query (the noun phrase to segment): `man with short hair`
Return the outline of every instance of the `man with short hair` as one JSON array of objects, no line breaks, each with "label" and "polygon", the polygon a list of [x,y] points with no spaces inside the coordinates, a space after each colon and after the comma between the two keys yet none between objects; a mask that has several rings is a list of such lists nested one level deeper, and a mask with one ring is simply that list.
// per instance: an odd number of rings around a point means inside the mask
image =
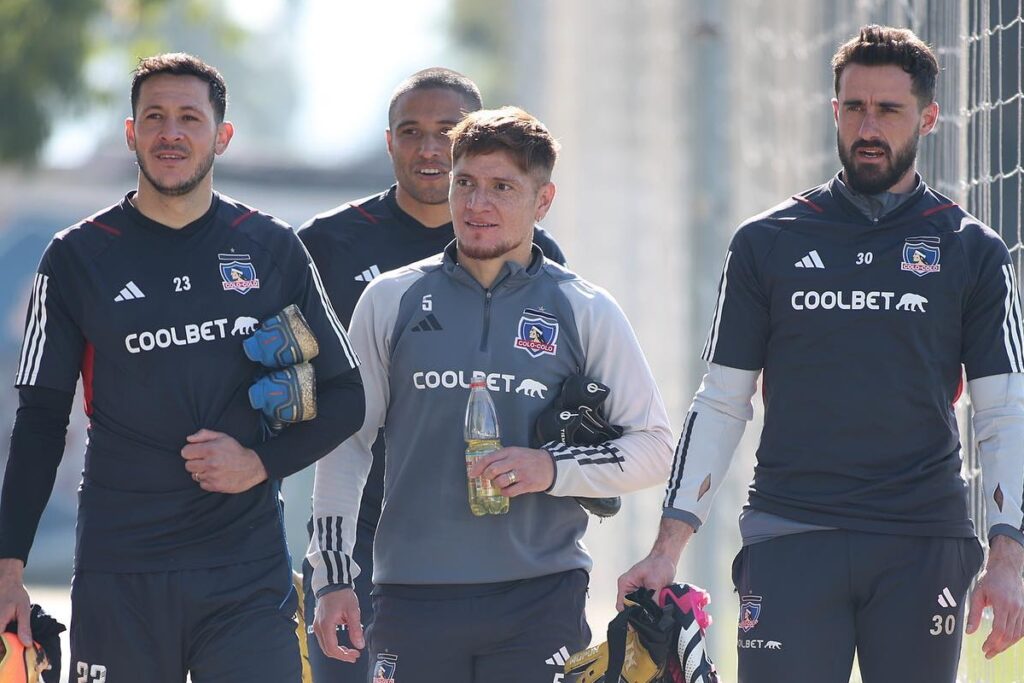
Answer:
[{"label": "man with short hair", "polygon": [[[591,560],[581,542],[588,517],[573,496],[614,496],[651,485],[667,473],[671,447],[666,411],[644,356],[622,311],[607,293],[544,257],[532,240],[535,224],[545,216],[556,193],[551,177],[558,145],[544,126],[523,110],[509,108],[471,113],[451,130],[453,168],[449,198],[456,240],[440,254],[375,278],[356,305],[349,331],[362,360],[368,415],[359,433],[317,466],[313,511],[318,530],[308,553],[318,600],[315,630],[326,655],[348,661],[360,658],[359,650],[338,646],[336,627],[347,626],[356,649],[364,646],[358,603],[350,582],[360,569],[352,563],[352,522],[371,457],[370,447],[382,426],[386,438],[384,500],[374,547],[374,618],[368,630],[368,662],[376,677],[410,682],[548,682],[560,674],[567,654],[590,644],[584,609]],[[624,435],[593,446],[575,447],[555,442],[528,449],[538,415],[553,403],[564,381],[579,372],[612,388],[604,407],[608,421],[624,428]],[[483,371],[496,408],[504,447],[466,466],[464,422],[472,372]],[[467,494],[467,475],[489,481],[511,500],[507,514],[473,516]],[[528,338],[531,325],[541,329],[541,343]]]},{"label": "man with short hair", "polygon": [[[71,625],[71,679],[84,683],[184,683],[277,683],[300,680],[299,653],[292,620],[296,604],[282,522],[279,480],[317,460],[362,424],[364,402],[356,357],[300,241],[287,225],[212,190],[212,166],[233,137],[233,125],[225,120],[226,86],[217,70],[191,55],[176,53],[142,59],[135,71],[124,135],[139,164],[138,187],[118,203],[56,234],[44,254],[34,281],[16,383],[20,397],[0,506],[0,579],[0,625],[16,619],[21,640],[30,643],[28,598],[22,579],[24,565],[61,456],[77,379],[81,376],[90,427],[80,494]],[[286,427],[274,437],[266,418],[250,404],[249,390],[260,367],[248,359],[241,343],[259,324],[291,305],[297,306],[317,341],[319,352],[313,360],[319,418]],[[280,384],[274,390],[298,391],[312,400],[311,388]]]},{"label": "man with short hair", "polygon": [[750,401],[762,372],[765,418],[748,503],[739,520],[744,544],[732,567],[740,604],[738,627],[739,679],[748,683],[787,681],[847,683],[855,651],[864,683],[954,681],[959,657],[967,591],[984,558],[968,509],[954,406],[966,378],[972,400],[974,428],[983,468],[990,554],[971,600],[967,631],[974,632],[987,605],[994,610],[993,630],[982,646],[987,658],[1007,649],[1024,634],[1024,512],[1024,360],[1018,292],[1008,250],[996,233],[926,185],[914,169],[919,138],[933,131],[939,112],[934,97],[938,66],[932,51],[909,30],[867,25],[833,57],[836,96],[832,101],[842,170],[826,184],[806,191],[743,224],[732,239],[719,289],[718,303],[703,357],[710,365],[686,417],[668,484],[659,534],[648,556],[619,578],[619,598],[637,587],[659,588],[673,581],[681,551],[706,518],[752,409]]},{"label": "man with short hair", "polygon": [[[358,297],[372,280],[382,273],[440,253],[454,238],[448,195],[451,164],[451,143],[446,134],[468,112],[482,108],[478,87],[468,77],[446,68],[434,67],[413,73],[396,87],[389,104],[385,140],[397,182],[386,191],[345,204],[312,219],[298,232],[317,265],[338,316],[347,327]],[[374,616],[370,599],[373,539],[380,513],[384,482],[384,441],[380,438],[373,444],[373,462],[362,495],[356,522],[353,558],[362,570],[352,583],[362,608],[361,621],[367,625]],[[304,590],[309,659],[315,681],[322,683],[365,682],[367,665],[364,657],[350,664],[325,657],[312,631],[316,601],[310,584],[312,569],[307,561],[303,565]],[[532,239],[549,259],[564,265],[565,258],[553,238],[537,225]]]}]

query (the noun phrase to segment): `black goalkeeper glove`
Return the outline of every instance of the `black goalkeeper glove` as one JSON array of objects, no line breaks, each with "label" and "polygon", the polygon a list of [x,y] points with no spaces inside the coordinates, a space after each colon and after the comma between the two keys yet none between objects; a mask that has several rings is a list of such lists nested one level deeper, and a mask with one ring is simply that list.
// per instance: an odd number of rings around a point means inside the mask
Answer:
[{"label": "black goalkeeper glove", "polygon": [[564,666],[565,674],[578,674],[577,683],[656,683],[719,683],[717,672],[705,649],[706,630],[712,622],[705,609],[710,599],[704,590],[688,584],[673,584],[660,590],[656,601],[652,590],[639,589],[625,596],[625,609],[609,623],[606,642],[571,655]]},{"label": "black goalkeeper glove", "polygon": [[[609,387],[578,373],[565,379],[560,393],[551,406],[540,414],[535,424],[535,435],[539,446],[553,441],[571,446],[595,446],[622,436],[624,429],[610,423],[601,413],[600,409],[610,392]],[[576,497],[577,502],[590,513],[602,518],[614,516],[621,507],[621,498],[617,496],[600,498]]]},{"label": "black goalkeeper glove", "polygon": [[11,622],[7,627],[0,642],[0,683],[14,682],[39,683],[59,683],[61,666],[60,633],[66,630],[65,626],[49,615],[38,604],[31,604],[30,625],[34,641],[32,647],[26,648],[17,636],[17,622]]}]

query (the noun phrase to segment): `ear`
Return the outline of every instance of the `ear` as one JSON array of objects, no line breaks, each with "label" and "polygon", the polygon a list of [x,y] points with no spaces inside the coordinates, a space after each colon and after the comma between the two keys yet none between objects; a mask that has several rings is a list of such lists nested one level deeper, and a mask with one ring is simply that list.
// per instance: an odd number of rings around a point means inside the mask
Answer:
[{"label": "ear", "polygon": [[218,124],[215,147],[215,153],[219,155],[225,152],[233,136],[234,129],[232,123],[227,121]]},{"label": "ear", "polygon": [[386,128],[385,131],[386,143],[386,147],[389,157],[393,157],[393,149],[392,145],[393,141],[392,136],[392,132],[390,128]]},{"label": "ear", "polygon": [[922,110],[919,132],[921,136],[927,135],[933,131],[937,123],[939,112],[939,107],[938,103],[933,101]]},{"label": "ear", "polygon": [[537,207],[534,222],[540,222],[547,213],[550,208],[556,193],[556,187],[553,182],[548,181],[539,188],[537,199]]},{"label": "ear", "polygon": [[839,111],[839,101],[835,97],[831,99],[831,105],[832,105],[834,121],[837,129],[839,125],[838,117]]},{"label": "ear", "polygon": [[126,118],[124,123],[125,127],[125,135],[127,147],[131,151],[136,151],[136,141],[134,127],[134,119],[131,117]]}]

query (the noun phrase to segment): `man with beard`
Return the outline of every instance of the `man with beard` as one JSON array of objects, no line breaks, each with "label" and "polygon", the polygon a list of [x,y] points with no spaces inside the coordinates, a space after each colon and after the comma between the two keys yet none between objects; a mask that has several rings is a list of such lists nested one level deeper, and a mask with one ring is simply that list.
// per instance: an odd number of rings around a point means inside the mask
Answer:
[{"label": "man with beard", "polygon": [[[385,272],[440,253],[455,237],[448,201],[451,164],[451,143],[446,134],[468,112],[479,110],[482,104],[478,87],[468,77],[448,69],[436,67],[418,71],[399,83],[391,96],[385,140],[397,183],[384,192],[344,204],[309,221],[299,233],[317,265],[339,318],[348,326],[355,303],[370,281]],[[373,539],[380,513],[384,482],[384,443],[381,437],[373,444],[373,462],[362,495],[357,519],[343,531],[356,536],[352,558],[361,570],[352,583],[362,607],[361,621],[368,624],[374,615],[370,599]],[[329,659],[319,648],[311,629],[307,629],[309,658],[314,680],[323,683],[365,682],[368,672],[365,657],[351,663]],[[547,258],[564,265],[565,259],[556,242],[537,225],[532,238]],[[316,599],[311,590],[312,568],[307,560],[303,565],[305,618],[308,628],[313,626]],[[347,632],[341,632],[342,643],[348,646]]]},{"label": "man with beard", "polygon": [[1024,511],[1024,358],[1018,293],[1008,250],[997,234],[925,184],[915,170],[917,143],[935,127],[937,62],[930,49],[909,30],[867,25],[833,56],[836,96],[832,101],[842,171],[826,184],[802,193],[741,225],[728,250],[711,330],[702,355],[709,368],[686,416],[667,490],[659,534],[649,555],[619,578],[619,598],[639,586],[658,588],[672,582],[682,549],[704,521],[752,410],[750,401],[761,373],[765,416],[748,503],[739,521],[744,545],[732,567],[740,604],[738,629],[739,679],[747,683],[786,681],[847,682],[855,653],[865,683],[954,681],[959,657],[967,591],[984,558],[969,514],[954,407],[966,379],[972,400],[974,432],[983,466],[990,553],[971,599],[966,631],[977,630],[984,607],[993,608],[993,627],[982,647],[987,658],[1001,653],[1024,635]]},{"label": "man with beard", "polygon": [[[556,193],[551,178],[558,145],[542,123],[520,109],[510,107],[468,114],[452,130],[452,178],[449,196],[455,239],[442,253],[381,275],[367,287],[354,309],[349,333],[362,361],[368,414],[359,432],[317,465],[314,492],[315,533],[308,554],[318,598],[314,630],[325,654],[347,662],[365,657],[375,679],[420,683],[517,683],[560,679],[566,655],[590,643],[584,608],[591,560],[581,541],[588,517],[574,496],[612,496],[652,485],[667,474],[671,451],[670,432],[662,400],[632,329],[610,295],[545,257],[533,240],[536,222],[544,217]],[[549,408],[566,379],[580,373],[613,388],[603,407],[609,422],[623,426],[624,434],[584,448],[553,442],[529,449],[538,415]],[[384,494],[374,545],[374,614],[364,646],[359,602],[350,582],[360,568],[352,564],[352,522],[372,459],[371,448],[382,426],[386,439]],[[472,376],[482,371],[497,410],[502,448],[467,465],[464,423]],[[467,476],[492,482],[495,498],[510,497],[505,514],[474,515],[467,494]],[[355,649],[338,645],[337,627],[347,626]],[[532,327],[540,328],[542,342],[529,338]]]},{"label": "man with beard", "polygon": [[[165,54],[141,60],[134,74],[125,137],[139,164],[138,187],[118,203],[56,234],[42,258],[34,282],[16,383],[20,397],[0,506],[0,578],[0,625],[16,620],[21,641],[31,642],[23,569],[61,457],[77,379],[81,376],[90,426],[80,498],[72,598],[71,679],[86,683],[157,682],[234,683],[300,681],[299,650],[291,618],[297,606],[281,519],[279,480],[316,460],[354,432],[363,420],[363,394],[356,358],[301,243],[288,226],[212,190],[212,165],[232,140],[233,126],[225,120],[226,87],[218,71],[188,54]],[[319,418],[291,425],[272,438],[263,414],[250,406],[249,389],[260,368],[246,357],[241,342],[256,326],[291,305],[298,306],[319,345],[313,362]]]}]

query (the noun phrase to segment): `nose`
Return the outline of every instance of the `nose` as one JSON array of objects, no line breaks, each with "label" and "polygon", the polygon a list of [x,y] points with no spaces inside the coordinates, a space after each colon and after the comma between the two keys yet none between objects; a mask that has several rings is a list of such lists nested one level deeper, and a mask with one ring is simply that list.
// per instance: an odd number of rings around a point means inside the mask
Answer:
[{"label": "nose", "polygon": [[869,112],[864,115],[859,130],[859,138],[867,140],[874,140],[880,138],[880,131],[877,118],[873,113]]},{"label": "nose", "polygon": [[420,151],[422,156],[426,158],[442,158],[450,149],[450,141],[445,135],[440,134],[436,135],[428,135],[424,136]]},{"label": "nose", "polygon": [[160,140],[169,141],[179,140],[182,136],[181,130],[176,120],[172,117],[166,117],[163,121],[159,131]]},{"label": "nose", "polygon": [[478,209],[486,205],[487,201],[487,196],[485,191],[480,186],[475,186],[466,194],[465,201],[466,208],[471,209]]}]

